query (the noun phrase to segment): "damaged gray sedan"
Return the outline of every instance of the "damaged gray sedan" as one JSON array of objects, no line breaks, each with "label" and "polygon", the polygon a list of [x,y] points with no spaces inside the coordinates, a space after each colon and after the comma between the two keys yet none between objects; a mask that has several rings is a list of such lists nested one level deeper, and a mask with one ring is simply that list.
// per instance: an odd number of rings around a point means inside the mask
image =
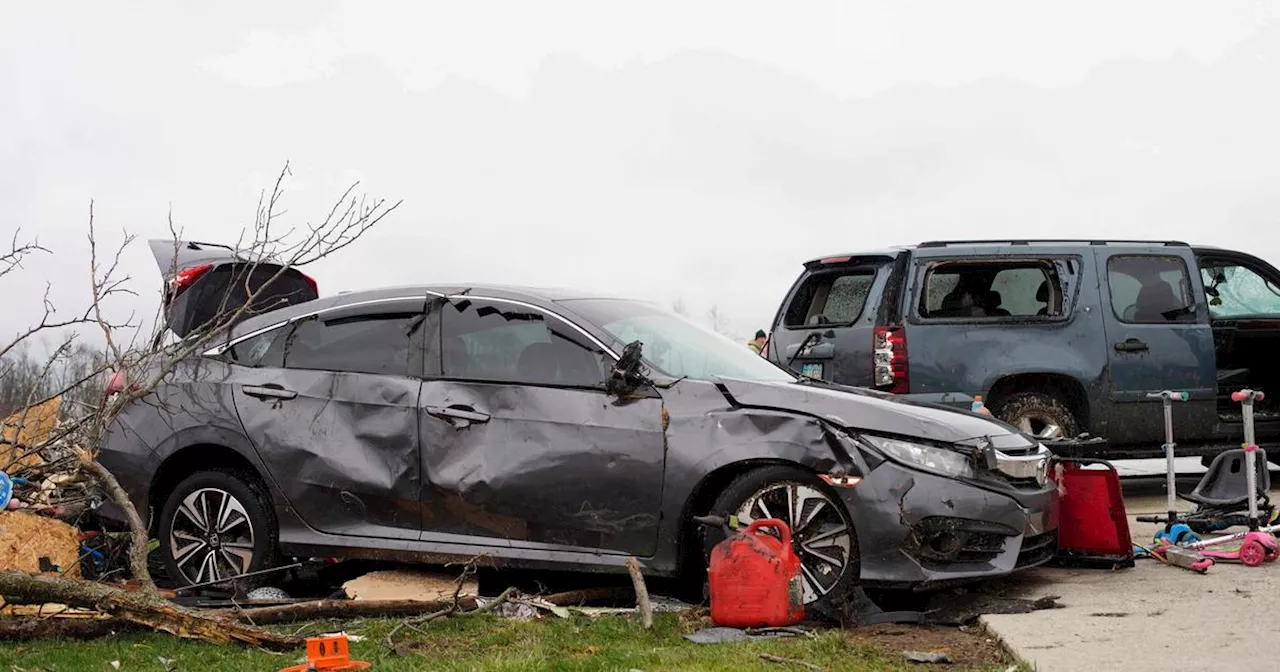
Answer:
[{"label": "damaged gray sedan", "polygon": [[790,524],[803,571],[805,604],[834,601],[852,585],[909,587],[996,576],[1048,561],[1056,553],[1057,495],[1044,470],[1049,453],[1036,440],[990,418],[800,377],[676,314],[642,302],[561,292],[475,285],[386,289],[304,300],[238,323],[203,353],[183,363],[165,385],[121,413],[101,447],[101,461],[120,480],[156,536],[169,576],[180,585],[220,580],[279,564],[282,557],[357,557],[435,563],[486,555],[496,563],[529,568],[621,572],[628,556],[638,556],[653,576],[700,576],[717,533],[691,521],[695,516],[736,514],[740,521],[777,517]]}]

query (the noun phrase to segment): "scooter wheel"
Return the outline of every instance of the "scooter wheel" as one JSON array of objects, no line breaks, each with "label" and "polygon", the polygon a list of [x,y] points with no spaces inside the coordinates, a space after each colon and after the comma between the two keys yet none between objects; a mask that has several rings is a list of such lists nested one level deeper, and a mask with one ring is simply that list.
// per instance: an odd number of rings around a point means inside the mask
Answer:
[{"label": "scooter wheel", "polygon": [[1261,565],[1264,561],[1268,551],[1258,542],[1254,540],[1247,540],[1240,548],[1238,557],[1243,564],[1251,567]]}]

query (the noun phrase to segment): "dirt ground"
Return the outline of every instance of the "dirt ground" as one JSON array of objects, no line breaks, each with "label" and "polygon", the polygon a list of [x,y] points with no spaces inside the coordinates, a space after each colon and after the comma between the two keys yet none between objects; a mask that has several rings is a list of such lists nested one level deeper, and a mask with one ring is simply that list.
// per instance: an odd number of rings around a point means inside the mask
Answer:
[{"label": "dirt ground", "polygon": [[887,657],[901,656],[903,651],[934,652],[944,652],[954,662],[946,669],[963,670],[989,670],[1001,664],[1015,665],[1014,659],[1006,653],[996,639],[979,626],[940,626],[883,624],[861,628],[851,631],[850,636],[859,641],[870,644],[883,652]]}]

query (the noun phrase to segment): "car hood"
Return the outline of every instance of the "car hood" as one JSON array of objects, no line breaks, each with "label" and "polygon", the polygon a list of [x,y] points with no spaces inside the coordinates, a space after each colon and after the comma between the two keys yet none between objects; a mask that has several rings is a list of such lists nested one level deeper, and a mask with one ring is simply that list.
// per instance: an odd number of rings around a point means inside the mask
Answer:
[{"label": "car hood", "polygon": [[1036,441],[1013,427],[1002,422],[975,414],[938,405],[911,401],[897,396],[864,389],[818,383],[811,384],[763,382],[721,378],[720,383],[738,405],[796,412],[823,418],[842,427],[855,431],[915,437],[937,442],[958,443],[986,437],[996,449],[1028,448],[1036,445]]}]

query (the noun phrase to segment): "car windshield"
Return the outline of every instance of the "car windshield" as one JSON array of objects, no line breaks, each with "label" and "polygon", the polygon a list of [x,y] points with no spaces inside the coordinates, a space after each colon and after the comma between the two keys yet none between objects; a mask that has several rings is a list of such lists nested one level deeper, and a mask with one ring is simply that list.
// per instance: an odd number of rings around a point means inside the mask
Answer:
[{"label": "car windshield", "polygon": [[762,381],[790,382],[797,380],[795,376],[758,355],[746,346],[677,314],[643,302],[618,299],[574,299],[559,302],[606,332],[622,345],[639,340],[643,345],[642,353],[645,361],[662,373],[673,377],[709,380],[722,377]]}]

